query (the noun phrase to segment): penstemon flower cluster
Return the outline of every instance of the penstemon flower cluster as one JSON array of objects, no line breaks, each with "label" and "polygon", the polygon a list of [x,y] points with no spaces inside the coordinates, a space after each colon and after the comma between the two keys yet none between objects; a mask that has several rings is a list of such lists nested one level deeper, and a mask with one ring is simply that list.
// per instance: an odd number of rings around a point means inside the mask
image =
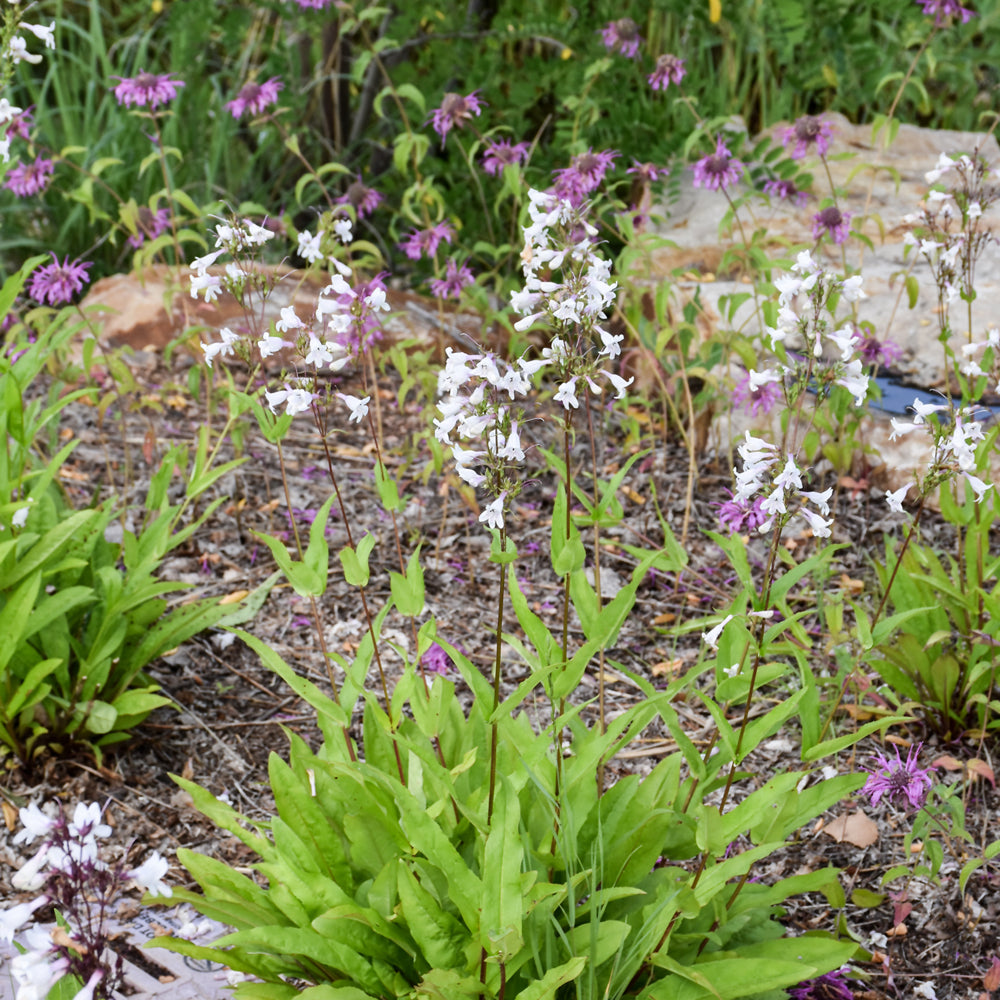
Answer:
[{"label": "penstemon flower cluster", "polygon": [[[389,309],[382,275],[366,282],[349,282],[355,277],[351,269],[336,256],[323,253],[331,244],[330,238],[322,229],[314,236],[305,230],[298,235],[298,252],[314,263],[328,259],[333,268],[328,285],[319,292],[311,319],[305,322],[291,305],[280,309],[280,318],[267,328],[244,337],[227,327],[220,330],[221,340],[202,345],[209,366],[216,357],[239,356],[251,366],[285,350],[296,357],[296,373],[282,379],[276,388],[263,391],[267,406],[276,414],[281,406],[291,417],[310,410],[316,397],[316,380],[321,371],[338,372],[353,358],[365,352],[381,335],[381,315]],[[265,272],[252,266],[253,251],[275,236],[269,229],[247,220],[217,227],[216,250],[192,262],[191,295],[212,301],[223,289],[245,303],[254,303],[248,291],[264,297],[271,292]],[[349,407],[351,421],[361,421],[367,412],[367,399],[359,400],[342,393],[337,395]],[[341,217],[333,225],[336,238],[348,244],[351,238],[350,220]],[[233,256],[222,275],[210,271],[226,253]]]},{"label": "penstemon flower cluster", "polygon": [[44,907],[54,908],[60,924],[52,930],[34,924],[20,933],[25,948],[9,962],[9,971],[17,987],[15,1000],[41,1000],[56,983],[69,975],[83,984],[72,1000],[107,1000],[122,983],[123,962],[108,947],[110,931],[107,922],[121,894],[132,885],[159,896],[171,896],[172,890],[162,881],[169,864],[155,851],[136,869],[121,863],[110,865],[101,858],[99,841],[110,837],[112,828],[103,822],[100,805],[78,803],[70,820],[62,811],[50,816],[33,804],[19,811],[23,828],[13,839],[14,845],[44,838],[38,851],[12,878],[14,889],[37,893],[34,899],[0,911],[0,940],[10,944],[18,932]]}]

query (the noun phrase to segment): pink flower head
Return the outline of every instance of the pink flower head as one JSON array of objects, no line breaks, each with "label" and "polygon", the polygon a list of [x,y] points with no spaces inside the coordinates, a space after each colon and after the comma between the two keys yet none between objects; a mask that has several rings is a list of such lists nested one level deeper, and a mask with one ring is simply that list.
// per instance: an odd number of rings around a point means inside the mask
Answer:
[{"label": "pink flower head", "polygon": [[353,207],[359,219],[371,215],[383,199],[382,195],[374,188],[366,186],[359,175],[348,187],[345,193],[336,199],[336,204],[348,204]]},{"label": "pink flower head", "polygon": [[8,119],[3,134],[5,138],[9,139],[14,137],[18,137],[26,141],[29,137],[29,131],[34,123],[33,111],[34,105],[15,114]]},{"label": "pink flower head", "polygon": [[283,89],[283,83],[276,76],[263,83],[252,81],[245,83],[238,93],[236,98],[224,105],[231,113],[234,119],[238,119],[245,114],[260,115],[272,104],[276,102],[279,91]]},{"label": "pink flower head", "polygon": [[849,231],[849,221],[851,217],[850,213],[843,213],[835,206],[830,206],[813,215],[813,238],[818,240],[826,233],[835,244],[842,244],[847,238]]},{"label": "pink flower head", "polygon": [[121,81],[114,89],[114,94],[120,105],[127,107],[134,105],[138,107],[148,106],[155,108],[161,104],[166,104],[177,96],[178,88],[185,85],[183,81],[173,80],[170,74],[153,74],[143,70],[134,78],[112,77]]},{"label": "pink flower head", "polygon": [[433,257],[442,241],[450,244],[455,234],[453,229],[446,221],[424,230],[413,230],[398,246],[410,260],[417,260],[424,256]]},{"label": "pink flower head", "polygon": [[648,162],[639,162],[633,158],[633,166],[627,169],[626,173],[636,176],[638,180],[648,184],[656,181],[663,177],[667,176],[668,172],[665,168],[656,166]]},{"label": "pink flower head", "polygon": [[333,0],[295,0],[295,2],[301,9],[313,9],[320,10],[330,5]]},{"label": "pink flower head", "polygon": [[858,347],[858,353],[865,364],[879,367],[891,365],[902,357],[903,352],[899,345],[890,339],[879,340],[873,335],[863,336]]},{"label": "pink flower head", "polygon": [[809,198],[808,192],[798,189],[793,181],[785,179],[773,179],[764,183],[763,189],[765,193],[773,198],[792,201],[799,207],[803,206]]},{"label": "pink flower head", "polygon": [[764,497],[758,497],[752,501],[743,497],[737,498],[730,493],[730,500],[712,504],[719,507],[718,513],[719,519],[722,524],[731,534],[755,531],[768,520],[768,515],[762,508]]},{"label": "pink flower head", "polygon": [[554,191],[557,197],[568,201],[575,207],[580,205],[588,194],[594,191],[602,182],[607,171],[619,154],[613,149],[595,153],[589,148],[588,151],[573,157],[569,167],[554,171],[555,182]]},{"label": "pink flower head", "polygon": [[474,278],[472,273],[466,265],[458,265],[453,257],[447,260],[446,277],[433,279],[428,283],[434,295],[443,298],[450,298],[459,299],[462,289],[474,283]]},{"label": "pink flower head", "polygon": [[490,176],[498,176],[507,165],[521,165],[525,163],[530,149],[529,143],[523,141],[513,145],[509,140],[503,139],[496,141],[487,141],[486,150],[483,156],[483,168]]},{"label": "pink flower head", "polygon": [[426,670],[443,676],[448,674],[452,670],[452,665],[450,657],[442,647],[434,641],[421,658],[421,664]]},{"label": "pink flower head", "polygon": [[706,187],[711,190],[722,190],[737,182],[741,176],[744,168],[742,162],[734,158],[720,136],[717,140],[716,151],[698,161],[694,166],[694,187]]},{"label": "pink flower head", "polygon": [[448,132],[454,127],[459,129],[474,116],[479,116],[481,112],[481,103],[477,96],[477,90],[464,97],[459,94],[450,92],[445,94],[441,106],[433,111],[430,119],[434,129],[441,137],[444,146]]},{"label": "pink flower head", "polygon": [[898,798],[905,798],[914,810],[922,805],[926,793],[933,785],[929,770],[917,767],[917,760],[922,744],[917,744],[909,749],[905,762],[900,758],[899,747],[895,747],[895,761],[891,760],[877,750],[875,755],[868,779],[862,790],[863,794],[869,795],[872,806],[877,804],[884,796],[891,802]]},{"label": "pink flower head", "polygon": [[611,21],[600,30],[603,42],[608,51],[617,52],[628,59],[636,58],[643,40],[635,21],[628,17],[624,17],[617,20]]},{"label": "pink flower head", "polygon": [[804,115],[797,119],[792,127],[785,129],[782,141],[786,148],[790,149],[790,156],[796,160],[804,158],[808,153],[811,146],[815,145],[817,154],[821,156],[825,155],[829,148],[833,132],[832,126],[820,116]]},{"label": "pink flower head", "polygon": [[155,213],[147,207],[143,206],[139,209],[137,221],[137,234],[129,236],[127,241],[130,246],[137,249],[142,246],[146,239],[155,239],[167,230],[170,220],[169,210],[165,208],[157,209]]},{"label": "pink flower head", "polygon": [[755,417],[761,414],[768,414],[783,397],[781,383],[777,381],[767,381],[760,384],[753,384],[749,372],[734,386],[732,398],[735,405],[744,407],[744,411]]},{"label": "pink flower head", "polygon": [[53,252],[53,262],[34,271],[28,293],[39,302],[54,306],[70,301],[74,295],[80,291],[89,279],[87,270],[92,264],[76,260],[70,263],[67,256],[61,265]]},{"label": "pink flower head", "polygon": [[971,10],[961,7],[957,0],[916,0],[921,6],[925,15],[935,17],[935,25],[940,27],[948,16],[958,16],[963,24],[967,23],[976,14]]},{"label": "pink flower head", "polygon": [[671,83],[678,85],[686,74],[685,60],[670,54],[663,54],[658,57],[654,70],[648,77],[648,82],[653,90],[666,90]]},{"label": "pink flower head", "polygon": [[47,187],[54,171],[54,165],[52,160],[37,156],[33,163],[26,165],[19,163],[8,172],[3,185],[19,197],[29,197],[44,191]]}]

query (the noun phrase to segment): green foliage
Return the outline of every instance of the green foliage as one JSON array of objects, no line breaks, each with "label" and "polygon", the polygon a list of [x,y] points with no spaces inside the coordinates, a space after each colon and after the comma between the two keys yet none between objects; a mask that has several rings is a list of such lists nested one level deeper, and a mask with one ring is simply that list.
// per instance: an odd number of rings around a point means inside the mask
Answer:
[{"label": "green foliage", "polygon": [[[185,585],[159,581],[155,574],[166,554],[190,537],[219,504],[216,500],[193,523],[182,524],[186,503],[173,506],[166,494],[176,466],[187,467],[187,449],[173,448],[153,478],[146,498],[144,523],[136,534],[116,524],[118,513],[111,503],[74,511],[61,489],[58,473],[75,448],[75,440],[58,448],[58,418],[67,405],[90,392],[86,388],[63,394],[57,382],[46,392],[40,385],[46,365],[82,328],[70,309],[54,316],[32,344],[18,329],[0,365],[0,432],[6,444],[0,455],[0,524],[4,531],[0,555],[0,744],[25,763],[46,750],[63,751],[72,743],[85,743],[99,756],[103,747],[122,741],[154,709],[169,702],[143,671],[150,662],[234,610],[207,598],[168,609],[164,595],[181,590]],[[187,486],[189,500],[199,495],[216,477],[205,469],[203,449],[198,449]],[[6,283],[0,295],[0,305],[11,302],[37,258]]]},{"label": "green foliage", "polygon": [[[887,602],[895,611],[897,629],[877,640],[867,658],[888,686],[884,693],[904,710],[915,712],[946,741],[996,730],[1000,722],[1000,703],[996,698],[996,647],[1000,633],[1000,593],[995,580],[1000,561],[990,550],[990,529],[996,513],[996,498],[988,515],[970,499],[960,508],[953,499],[942,502],[946,512],[969,517],[960,558],[939,556],[928,546],[911,540],[900,561],[887,542],[886,560],[876,567],[884,590],[895,572]],[[944,484],[941,496],[950,495],[952,485]]]},{"label": "green foliage", "polygon": [[[528,606],[513,573],[509,575],[511,603],[525,638],[505,638],[531,668],[530,676],[496,709],[491,686],[459,650],[446,647],[474,699],[466,710],[453,682],[437,677],[426,686],[413,666],[435,637],[431,623],[421,630],[419,649],[393,693],[393,724],[372,695],[346,682],[337,701],[303,679],[260,641],[238,632],[316,710],[325,739],[317,752],[291,733],[289,762],[272,755],[269,774],[277,811],[270,824],[256,826],[194,784],[176,777],[204,813],[257,852],[254,869],[267,885],[190,850],[178,855],[202,891],[175,890],[175,897],[235,929],[207,947],[176,939],[156,942],[191,957],[213,959],[270,984],[241,983],[236,997],[273,996],[290,978],[306,985],[305,996],[586,998],[646,996],[726,1000],[776,990],[840,966],[856,947],[824,936],[786,939],[778,919],[788,896],[806,891],[842,895],[833,868],[783,879],[770,886],[745,883],[752,866],[780,847],[789,835],[860,785],[864,778],[850,775],[810,784],[810,770],[791,770],[760,782],[725,812],[716,797],[751,750],[776,732],[795,709],[797,698],[757,719],[739,743],[723,712],[714,712],[723,735],[712,755],[696,747],[685,733],[673,702],[697,677],[681,677],[662,692],[633,675],[645,698],[603,728],[583,721],[584,705],[568,701],[599,649],[611,646],[650,565],[665,558],[679,569],[685,557],[677,547],[645,554],[628,585],[602,608],[581,567],[573,566],[563,518],[553,518],[554,559],[564,561],[587,642],[565,663],[558,640]],[[657,719],[679,745],[644,778],[632,774],[603,791],[594,775]],[[535,729],[525,709],[542,690],[551,704],[566,702],[566,713]],[[364,703],[362,736],[357,747],[343,737],[359,693]],[[364,678],[372,656],[362,643],[354,662],[340,661],[348,678]]]}]

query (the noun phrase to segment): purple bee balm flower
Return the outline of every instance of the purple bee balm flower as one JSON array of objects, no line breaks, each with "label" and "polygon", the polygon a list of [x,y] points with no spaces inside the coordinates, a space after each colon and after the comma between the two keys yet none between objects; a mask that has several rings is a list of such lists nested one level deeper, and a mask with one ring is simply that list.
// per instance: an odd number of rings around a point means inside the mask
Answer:
[{"label": "purple bee balm flower", "polygon": [[909,749],[905,763],[900,757],[898,745],[895,749],[895,762],[876,750],[872,768],[868,769],[869,777],[861,792],[868,795],[873,806],[877,805],[884,796],[892,803],[899,798],[905,798],[913,809],[920,808],[927,793],[933,784],[929,769],[922,769],[917,766],[917,760],[922,744],[917,744]]},{"label": "purple bee balm flower", "polygon": [[480,115],[482,105],[477,96],[478,91],[474,91],[465,97],[451,92],[445,94],[440,107],[434,110],[430,118],[434,129],[442,137],[442,147],[445,143],[448,132],[454,127],[460,128],[473,117]]},{"label": "purple bee balm flower", "polygon": [[421,664],[428,670],[433,673],[444,676],[451,670],[452,665],[450,657],[447,653],[436,641],[427,650],[423,655],[421,659]]},{"label": "purple bee balm flower", "polygon": [[749,372],[733,388],[733,401],[735,405],[744,407],[745,411],[755,417],[761,414],[767,415],[783,397],[781,385],[778,381],[769,381],[759,385],[752,384]]},{"label": "purple bee balm flower", "polygon": [[854,995],[844,977],[842,970],[836,970],[813,979],[801,982],[798,986],[787,991],[792,1000],[854,1000]]},{"label": "purple bee balm flower", "polygon": [[648,162],[639,162],[633,158],[633,166],[627,169],[625,173],[633,175],[640,181],[647,183],[655,182],[661,178],[667,176],[668,172],[665,168],[656,166]]},{"label": "purple bee balm flower", "polygon": [[720,136],[717,140],[716,151],[698,161],[694,166],[694,187],[706,187],[711,190],[723,190],[738,181],[744,169],[742,162],[734,158]]},{"label": "purple bee balm flower", "polygon": [[557,197],[567,200],[574,206],[581,204],[585,197],[597,188],[603,180],[606,173],[619,154],[612,149],[596,153],[589,149],[584,153],[573,157],[569,167],[554,171],[555,182],[554,191]]},{"label": "purple bee balm flower", "polygon": [[730,492],[730,500],[712,505],[719,507],[718,513],[719,519],[723,526],[732,534],[737,533],[752,532],[768,521],[768,514],[762,509],[763,497],[758,497],[753,502],[743,499],[736,499]]},{"label": "purple bee balm flower", "polygon": [[457,264],[454,258],[448,258],[445,278],[433,279],[428,283],[434,295],[443,298],[450,298],[459,299],[462,289],[474,283],[474,276],[467,266]]},{"label": "purple bee balm flower", "polygon": [[526,162],[530,148],[529,143],[523,142],[512,144],[509,140],[503,139],[496,141],[487,141],[486,150],[483,156],[483,168],[490,176],[498,176],[507,165],[521,165]]},{"label": "purple bee balm flower", "polygon": [[606,49],[613,52],[617,52],[628,59],[636,58],[643,40],[639,32],[638,25],[630,17],[624,17],[608,23],[600,32]]},{"label": "purple bee balm flower", "polygon": [[138,232],[134,235],[129,236],[127,241],[130,246],[137,249],[142,246],[147,238],[154,239],[163,234],[169,226],[170,218],[168,209],[164,208],[157,209],[155,213],[144,205],[139,209],[137,221]]},{"label": "purple bee balm flower", "polygon": [[70,301],[74,295],[80,291],[89,279],[87,270],[92,264],[76,260],[70,263],[67,256],[61,265],[53,252],[53,263],[40,268],[34,271],[28,293],[39,302],[54,306]]},{"label": "purple bee balm flower", "polygon": [[359,175],[348,187],[345,193],[336,199],[336,204],[348,204],[353,207],[359,219],[371,215],[384,198],[375,188],[365,186]]},{"label": "purple bee balm flower", "polygon": [[33,113],[34,105],[13,115],[7,122],[4,132],[4,138],[10,139],[14,137],[18,137],[26,141],[29,137],[29,131],[34,123]]},{"label": "purple bee balm flower", "polygon": [[971,10],[961,7],[957,0],[917,0],[926,16],[935,16],[935,26],[941,26],[949,16],[958,16],[964,25],[976,14]]},{"label": "purple bee balm flower", "polygon": [[671,83],[678,85],[686,74],[685,60],[670,54],[663,54],[658,57],[654,70],[648,77],[648,81],[653,90],[666,90]]},{"label": "purple bee balm flower", "polygon": [[433,257],[442,241],[450,244],[455,234],[453,229],[448,222],[442,222],[430,228],[412,231],[398,246],[410,260],[417,260],[424,256]]},{"label": "purple bee balm flower", "polygon": [[859,356],[865,364],[879,367],[891,365],[902,357],[903,352],[900,346],[893,341],[888,339],[879,341],[874,335],[864,336],[857,348]]},{"label": "purple bee balm flower", "polygon": [[33,163],[26,165],[20,163],[8,172],[3,185],[19,197],[29,197],[44,191],[47,187],[54,172],[53,160],[37,157]]},{"label": "purple bee balm flower", "polygon": [[276,102],[279,91],[283,89],[283,83],[276,76],[263,83],[252,81],[245,83],[238,93],[236,98],[224,105],[231,113],[233,118],[237,119],[245,114],[260,115],[272,104]]},{"label": "purple bee balm flower", "polygon": [[805,115],[797,119],[793,125],[785,130],[782,141],[786,148],[790,149],[790,156],[796,160],[804,158],[808,153],[811,146],[815,145],[817,154],[821,156],[825,155],[829,148],[833,132],[832,126],[819,116]]},{"label": "purple bee balm flower", "polygon": [[813,215],[813,238],[818,240],[826,233],[835,244],[842,244],[847,238],[849,231],[849,221],[851,217],[850,213],[843,213],[835,206],[830,206]]},{"label": "purple bee balm flower", "polygon": [[763,187],[764,192],[773,198],[794,201],[798,207],[803,207],[810,195],[805,191],[798,189],[793,181],[782,179],[773,179],[766,182]]},{"label": "purple bee balm flower", "polygon": [[155,108],[172,100],[177,96],[178,88],[185,85],[183,81],[173,80],[170,74],[153,74],[143,70],[134,78],[111,77],[120,81],[114,89],[114,94],[120,105],[127,107],[134,105],[138,107],[148,106]]}]

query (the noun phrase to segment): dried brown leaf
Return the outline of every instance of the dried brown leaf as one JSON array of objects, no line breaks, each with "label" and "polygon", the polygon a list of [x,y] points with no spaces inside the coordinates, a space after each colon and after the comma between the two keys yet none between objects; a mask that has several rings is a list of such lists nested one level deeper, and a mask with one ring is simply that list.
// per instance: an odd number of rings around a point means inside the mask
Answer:
[{"label": "dried brown leaf", "polygon": [[849,815],[841,815],[823,827],[823,832],[830,836],[837,842],[845,842],[863,848],[870,846],[876,842],[879,836],[877,824],[862,811],[858,811]]}]

